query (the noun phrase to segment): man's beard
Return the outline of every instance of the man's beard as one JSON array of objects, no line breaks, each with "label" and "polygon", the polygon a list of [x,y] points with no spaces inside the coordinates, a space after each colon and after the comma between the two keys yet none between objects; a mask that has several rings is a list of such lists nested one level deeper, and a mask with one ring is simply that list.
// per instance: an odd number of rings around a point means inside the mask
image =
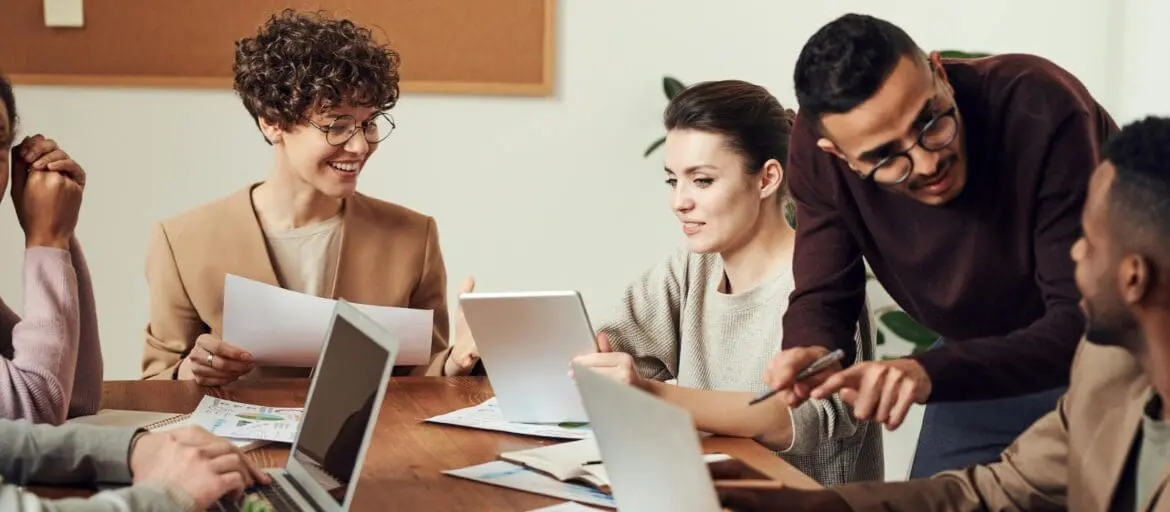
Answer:
[{"label": "man's beard", "polygon": [[1109,315],[1095,307],[1091,301],[1085,300],[1085,314],[1087,326],[1086,333],[1086,340],[1097,345],[1129,348],[1132,335],[1137,329],[1136,321],[1126,313]]}]

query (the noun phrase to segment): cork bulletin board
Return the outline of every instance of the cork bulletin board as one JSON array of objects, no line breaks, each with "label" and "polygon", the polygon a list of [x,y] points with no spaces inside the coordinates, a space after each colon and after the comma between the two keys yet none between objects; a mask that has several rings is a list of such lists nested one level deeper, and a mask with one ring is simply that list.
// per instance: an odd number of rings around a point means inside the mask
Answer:
[{"label": "cork bulletin board", "polygon": [[554,26],[554,0],[84,0],[84,28],[46,27],[41,0],[8,1],[0,20],[0,70],[17,84],[203,88],[231,88],[235,40],[254,34],[268,16],[287,7],[303,10],[323,9],[371,28],[378,39],[400,52],[403,91],[546,96],[553,94]]}]

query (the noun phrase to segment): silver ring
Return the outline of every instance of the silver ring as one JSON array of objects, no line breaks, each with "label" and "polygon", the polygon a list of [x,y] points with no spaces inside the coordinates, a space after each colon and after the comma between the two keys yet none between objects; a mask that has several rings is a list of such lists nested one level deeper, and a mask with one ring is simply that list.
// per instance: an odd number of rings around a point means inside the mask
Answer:
[{"label": "silver ring", "polygon": [[212,367],[213,367],[213,362],[214,356],[212,353],[208,352],[206,362],[207,366]]}]

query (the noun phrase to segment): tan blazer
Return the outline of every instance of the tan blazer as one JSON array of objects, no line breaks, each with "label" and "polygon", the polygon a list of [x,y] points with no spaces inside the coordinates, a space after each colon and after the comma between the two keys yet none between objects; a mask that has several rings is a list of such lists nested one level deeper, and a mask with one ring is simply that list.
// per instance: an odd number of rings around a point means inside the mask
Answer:
[{"label": "tan blazer", "polygon": [[[181,376],[178,365],[194,346],[197,338],[208,333],[222,336],[223,281],[228,273],[279,286],[264,236],[250,199],[253,186],[155,225],[145,266],[150,296],[150,318],[146,330],[142,366],[144,379],[192,378],[186,364]],[[448,313],[446,303],[446,273],[433,218],[387,202],[357,194],[346,202],[336,276],[331,297],[364,304],[434,310],[432,361],[428,367],[396,368],[395,373],[440,375],[447,355]],[[288,369],[258,368],[263,376],[290,376]],[[297,369],[290,375],[308,375],[307,369]]]},{"label": "tan blazer", "polygon": [[[892,484],[868,483],[843,486],[835,489],[856,510],[918,511],[925,510],[967,511],[972,510],[1045,510],[1104,511],[1109,510],[1130,453],[1151,388],[1135,359],[1127,351],[1081,342],[1073,366],[1070,388],[1053,412],[1040,419],[1005,450],[1000,462],[941,474],[931,479]],[[1170,511],[1170,497],[1163,496],[1168,477],[1164,471],[1149,503],[1140,503],[1148,497],[1136,497],[1143,511]]]}]

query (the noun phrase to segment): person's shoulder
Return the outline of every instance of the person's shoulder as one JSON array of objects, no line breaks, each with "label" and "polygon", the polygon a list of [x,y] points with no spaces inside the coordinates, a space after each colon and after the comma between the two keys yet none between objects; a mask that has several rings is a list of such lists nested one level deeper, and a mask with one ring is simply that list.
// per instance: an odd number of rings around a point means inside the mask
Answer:
[{"label": "person's shoulder", "polygon": [[380,226],[391,229],[402,229],[403,227],[419,229],[425,229],[434,222],[433,217],[405,206],[356,192],[351,199],[353,211],[368,217]]},{"label": "person's shoulder", "polygon": [[163,230],[171,237],[181,237],[195,233],[214,231],[225,222],[238,222],[238,218],[247,214],[253,214],[250,197],[252,185],[226,196],[209,201],[164,219],[159,222]]},{"label": "person's shoulder", "polygon": [[1063,117],[1074,114],[1092,114],[1098,109],[1098,103],[1081,80],[1065,68],[1046,58],[1034,54],[1012,53],[974,59],[947,60],[948,75],[953,73],[959,80],[971,82],[982,92],[991,106],[1018,117]]}]

